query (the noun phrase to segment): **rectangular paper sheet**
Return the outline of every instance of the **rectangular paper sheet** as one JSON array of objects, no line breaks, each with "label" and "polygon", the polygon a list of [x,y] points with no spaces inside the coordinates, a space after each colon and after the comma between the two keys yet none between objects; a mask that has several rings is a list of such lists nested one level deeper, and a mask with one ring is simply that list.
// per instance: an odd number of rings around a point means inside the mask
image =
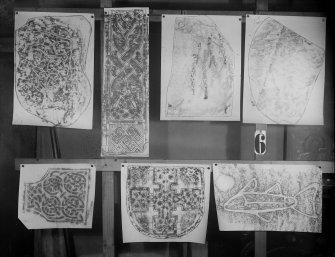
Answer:
[{"label": "rectangular paper sheet", "polygon": [[96,169],[94,165],[88,164],[22,164],[20,168],[19,202],[18,207],[18,217],[25,226],[29,229],[69,228],[92,228],[93,211],[94,205]]},{"label": "rectangular paper sheet", "polygon": [[84,13],[29,12],[15,12],[15,44],[14,48],[15,62],[13,125],[22,125],[51,126],[84,129],[92,129],[93,109],[93,75],[94,53],[94,14]]},{"label": "rectangular paper sheet", "polygon": [[211,167],[207,165],[167,164],[132,164],[130,163],[121,165],[121,206],[122,222],[123,242],[186,242],[205,243],[207,225],[209,201]]},{"label": "rectangular paper sheet", "polygon": [[241,75],[241,16],[197,15],[162,15],[162,42],[161,65],[161,120],[211,120],[234,121],[240,120],[240,97]]},{"label": "rectangular paper sheet", "polygon": [[284,124],[309,125],[323,125],[323,109],[325,66],[325,53],[326,21],[324,17],[271,16],[267,15],[247,15],[246,20],[245,59],[244,66],[243,121],[245,123]]},{"label": "rectangular paper sheet", "polygon": [[322,172],[319,167],[312,165],[301,165],[289,164],[285,165],[275,164],[214,164],[213,169],[214,190],[217,212],[219,227],[220,231],[242,231],[246,230],[265,231],[282,231],[315,232],[321,233],[322,223]]},{"label": "rectangular paper sheet", "polygon": [[102,99],[102,145],[101,156],[149,157],[149,38],[149,8],[108,8],[104,10],[104,53]]}]

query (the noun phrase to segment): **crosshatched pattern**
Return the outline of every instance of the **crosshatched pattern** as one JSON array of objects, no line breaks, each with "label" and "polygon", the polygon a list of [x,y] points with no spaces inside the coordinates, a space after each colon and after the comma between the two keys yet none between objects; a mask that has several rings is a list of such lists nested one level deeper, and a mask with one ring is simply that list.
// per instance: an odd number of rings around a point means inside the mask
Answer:
[{"label": "crosshatched pattern", "polygon": [[125,206],[128,217],[133,228],[141,234],[152,239],[161,239],[165,240],[180,239],[184,236],[196,231],[200,223],[205,219],[207,205],[206,192],[205,171],[211,168],[202,166],[181,166],[147,165],[135,165],[129,164],[126,169],[126,187]]},{"label": "crosshatched pattern", "polygon": [[148,64],[149,60],[148,45],[148,8],[119,8],[117,9],[105,9],[104,28],[104,80],[102,96],[102,156],[116,155],[117,156],[148,156],[149,125],[148,100]]}]

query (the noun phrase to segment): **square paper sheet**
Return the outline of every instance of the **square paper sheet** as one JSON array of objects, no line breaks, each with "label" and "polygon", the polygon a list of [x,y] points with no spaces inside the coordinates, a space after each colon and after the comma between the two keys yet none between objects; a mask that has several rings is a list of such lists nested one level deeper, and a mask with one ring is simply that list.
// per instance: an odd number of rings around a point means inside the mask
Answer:
[{"label": "square paper sheet", "polygon": [[92,129],[93,109],[93,75],[94,53],[94,14],[82,13],[27,12],[15,12],[15,64],[13,124],[20,125],[53,126],[83,129]]},{"label": "square paper sheet", "polygon": [[205,243],[207,224],[209,202],[210,182],[211,167],[207,165],[165,164],[122,164],[121,171],[121,202],[122,220],[123,242],[188,242]]},{"label": "square paper sheet", "polygon": [[311,125],[323,125],[323,108],[325,65],[326,18],[320,17],[273,16],[264,15],[247,15],[246,20],[246,28],[244,74],[243,121],[245,123],[284,124]]},{"label": "square paper sheet", "polygon": [[310,232],[321,232],[322,218],[322,174],[321,169],[313,165],[249,164],[214,164],[213,169],[214,190],[219,227],[220,231],[241,231],[245,230],[268,231],[287,231]]},{"label": "square paper sheet", "polygon": [[94,165],[88,164],[22,164],[20,170],[19,200],[18,211],[18,217],[25,226],[29,229],[66,228],[92,228],[93,211],[95,192],[95,182],[96,170]]},{"label": "square paper sheet", "polygon": [[235,121],[240,120],[240,95],[241,73],[241,16],[197,15],[162,15],[162,42],[161,65],[161,120],[212,120]]}]

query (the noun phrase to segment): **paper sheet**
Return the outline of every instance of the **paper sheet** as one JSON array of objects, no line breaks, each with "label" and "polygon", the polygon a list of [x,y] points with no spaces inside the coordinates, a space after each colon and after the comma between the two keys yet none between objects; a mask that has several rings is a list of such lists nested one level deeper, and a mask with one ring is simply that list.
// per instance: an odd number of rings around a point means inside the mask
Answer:
[{"label": "paper sheet", "polygon": [[95,192],[95,184],[96,170],[94,165],[86,164],[22,164],[20,170],[19,200],[18,209],[18,217],[25,226],[29,229],[70,228],[92,228],[93,211]]},{"label": "paper sheet", "polygon": [[286,124],[315,125],[323,125],[323,108],[325,65],[325,48],[326,20],[322,17],[271,16],[265,15],[247,15],[246,22],[245,59],[244,74],[243,123]]},{"label": "paper sheet", "polygon": [[220,231],[241,231],[245,230],[268,231],[287,231],[310,232],[321,232],[322,224],[322,174],[321,169],[313,165],[246,164],[214,164],[213,169],[214,190],[219,227]]},{"label": "paper sheet", "polygon": [[216,120],[233,121],[240,120],[241,51],[241,16],[187,15],[162,15],[162,42],[161,65],[161,120]]},{"label": "paper sheet", "polygon": [[15,67],[13,124],[22,125],[51,126],[85,129],[92,129],[93,107],[93,75],[94,53],[94,14],[80,13],[22,12],[15,12]]},{"label": "paper sheet", "polygon": [[101,156],[116,156],[149,157],[149,27],[148,8],[108,8],[104,10],[104,68],[102,95],[102,145]]},{"label": "paper sheet", "polygon": [[153,164],[146,164],[122,164],[121,171],[121,208],[122,220],[123,242],[188,242],[205,243],[209,202],[210,182],[211,167],[207,165]]}]

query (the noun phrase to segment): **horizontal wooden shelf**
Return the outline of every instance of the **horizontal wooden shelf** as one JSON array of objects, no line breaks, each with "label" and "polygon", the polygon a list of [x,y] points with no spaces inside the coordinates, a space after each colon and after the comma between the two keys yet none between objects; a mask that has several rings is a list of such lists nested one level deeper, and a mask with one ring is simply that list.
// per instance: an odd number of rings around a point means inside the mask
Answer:
[{"label": "horizontal wooden shelf", "polygon": [[[326,16],[326,13],[316,12],[280,12],[260,11],[256,12],[250,11],[232,11],[210,10],[172,10],[154,9],[150,9],[149,15],[150,21],[155,22],[161,22],[161,14],[170,14],[201,15],[235,15],[240,16],[238,15],[244,16],[249,14],[268,15],[276,15],[299,16],[315,16],[319,17]],[[50,12],[73,13],[94,13],[96,20],[103,20],[103,8],[53,8],[31,7],[18,7],[13,9],[16,12],[24,11],[39,12]]]},{"label": "horizontal wooden shelf", "polygon": [[251,164],[284,164],[305,165],[307,164],[320,166],[324,174],[325,173],[334,173],[334,162],[326,161],[269,161],[235,160],[162,160],[158,159],[132,158],[133,159],[125,158],[118,159],[15,159],[15,169],[19,170],[21,164],[60,164],[87,163],[96,165],[96,171],[111,172],[120,172],[122,162],[123,163],[159,163],[182,164],[204,164],[211,165],[215,163],[228,163]]}]

